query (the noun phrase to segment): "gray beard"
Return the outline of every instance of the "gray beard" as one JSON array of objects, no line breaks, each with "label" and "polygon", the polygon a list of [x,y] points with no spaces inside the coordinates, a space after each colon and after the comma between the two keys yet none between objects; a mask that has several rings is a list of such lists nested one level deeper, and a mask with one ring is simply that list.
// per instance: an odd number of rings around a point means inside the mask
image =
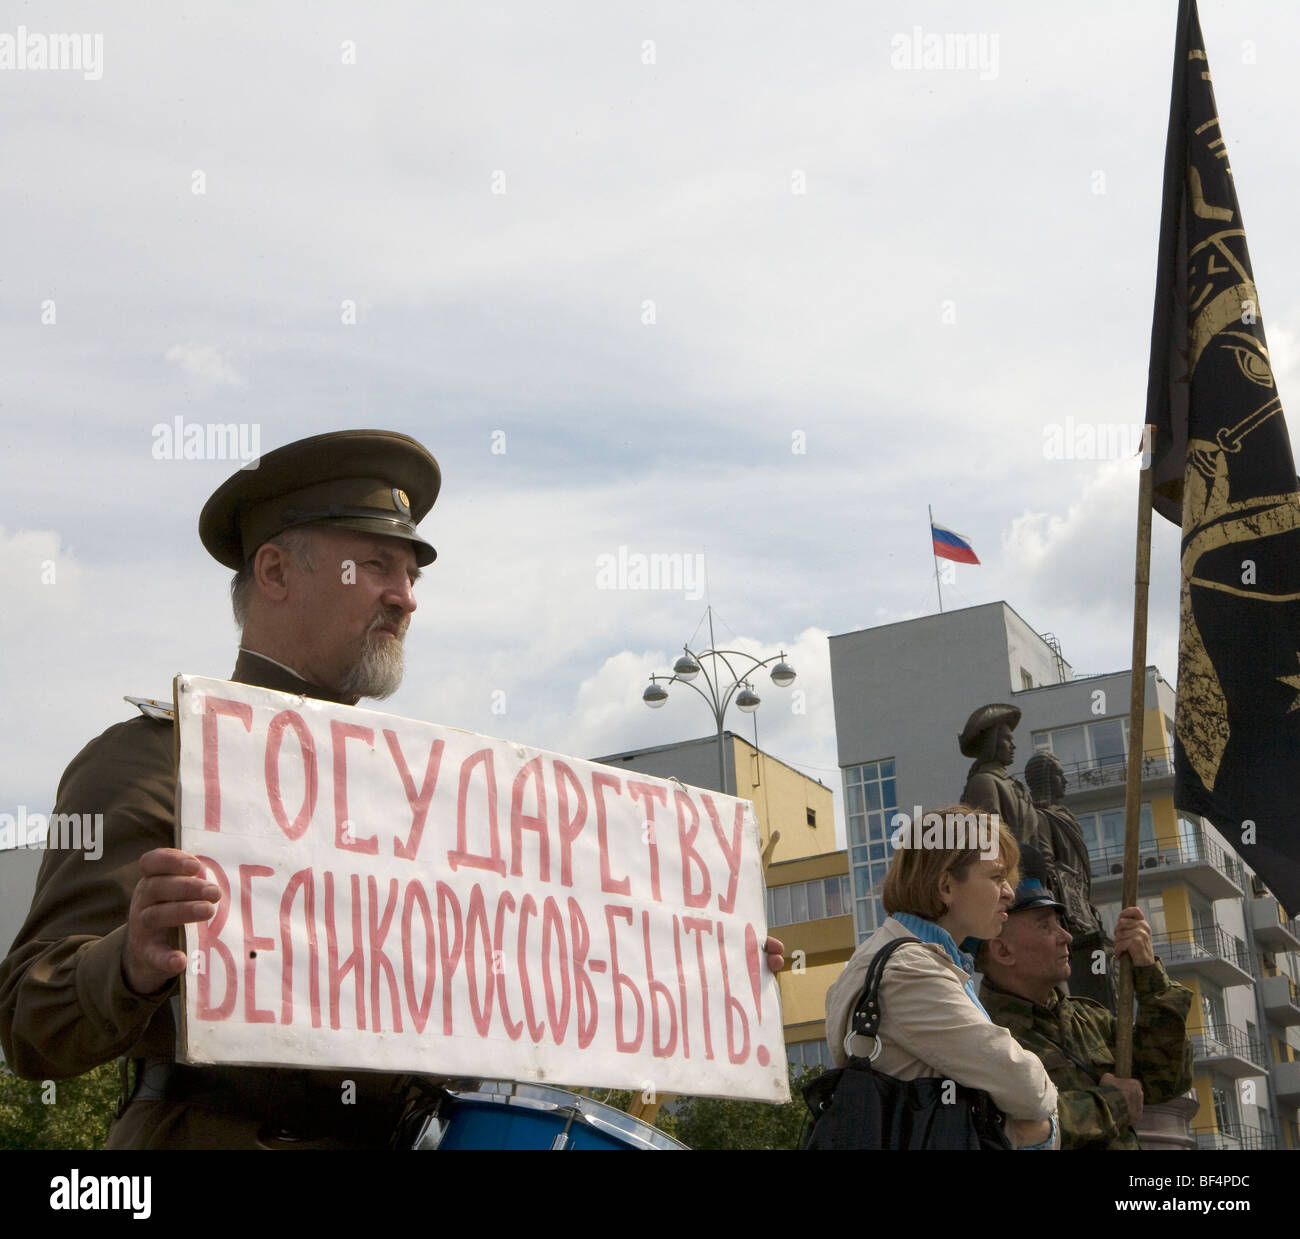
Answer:
[{"label": "gray beard", "polygon": [[379,637],[372,632],[367,634],[360,661],[349,670],[338,685],[338,692],[347,697],[384,699],[392,695],[400,685],[404,670],[404,652],[402,640]]}]

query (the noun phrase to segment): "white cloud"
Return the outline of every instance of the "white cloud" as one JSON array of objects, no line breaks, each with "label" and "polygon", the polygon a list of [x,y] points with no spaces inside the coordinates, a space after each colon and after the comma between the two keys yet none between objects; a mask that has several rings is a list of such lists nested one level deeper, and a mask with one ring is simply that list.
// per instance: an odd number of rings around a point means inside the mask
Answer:
[{"label": "white cloud", "polygon": [[186,376],[214,387],[243,387],[247,382],[216,345],[173,345],[165,352],[164,358],[180,368]]}]

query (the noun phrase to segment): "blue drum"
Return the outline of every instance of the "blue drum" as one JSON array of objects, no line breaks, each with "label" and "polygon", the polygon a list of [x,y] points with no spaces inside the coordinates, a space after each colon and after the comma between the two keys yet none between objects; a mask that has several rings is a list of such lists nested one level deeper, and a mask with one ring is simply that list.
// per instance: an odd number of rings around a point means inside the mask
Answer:
[{"label": "blue drum", "polygon": [[439,1106],[413,1144],[416,1150],[538,1150],[601,1149],[682,1150],[688,1147],[654,1127],[606,1104],[553,1087],[505,1081],[476,1081],[463,1088],[445,1087]]}]

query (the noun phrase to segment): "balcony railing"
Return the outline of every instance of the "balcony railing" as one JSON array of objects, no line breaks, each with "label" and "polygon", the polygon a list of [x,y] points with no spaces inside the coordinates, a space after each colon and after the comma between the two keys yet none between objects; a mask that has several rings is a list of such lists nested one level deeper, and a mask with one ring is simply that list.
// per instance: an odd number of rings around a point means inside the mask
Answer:
[{"label": "balcony railing", "polygon": [[[1222,873],[1238,886],[1243,885],[1244,875],[1241,863],[1205,836],[1203,831],[1197,830],[1179,837],[1179,841],[1159,844],[1143,843],[1139,852],[1139,868],[1147,870],[1178,865],[1209,864]],[[1090,853],[1091,876],[1094,880],[1117,875],[1122,871],[1125,849],[1121,845]]]},{"label": "balcony railing", "polygon": [[1255,1150],[1274,1149],[1278,1147],[1276,1137],[1258,1128],[1238,1123],[1228,1123],[1216,1130],[1209,1128],[1194,1128],[1198,1150],[1213,1150],[1226,1149]]},{"label": "balcony railing", "polygon": [[[1128,760],[1127,755],[1104,757],[1064,764],[1063,768],[1067,791],[1074,792],[1125,784],[1127,779]],[[1143,780],[1172,776],[1173,772],[1173,756],[1167,748],[1145,751],[1141,757]],[[1017,777],[1024,779],[1022,771]]]},{"label": "balcony railing", "polygon": [[1195,963],[1212,959],[1226,959],[1249,976],[1251,972],[1250,958],[1244,943],[1216,925],[1153,936],[1152,943],[1156,954],[1166,966]]},{"label": "balcony railing", "polygon": [[1253,1064],[1263,1072],[1268,1064],[1267,1046],[1260,1039],[1248,1037],[1238,1029],[1213,1025],[1206,1029],[1189,1032],[1195,1060],[1234,1058]]}]

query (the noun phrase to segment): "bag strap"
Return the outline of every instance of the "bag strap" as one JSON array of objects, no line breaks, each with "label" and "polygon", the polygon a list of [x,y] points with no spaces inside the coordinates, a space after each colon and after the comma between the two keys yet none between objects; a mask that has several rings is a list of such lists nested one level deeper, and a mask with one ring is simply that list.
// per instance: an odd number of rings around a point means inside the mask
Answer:
[{"label": "bag strap", "polygon": [[882,1011],[878,990],[888,958],[900,946],[921,941],[915,937],[907,937],[893,940],[882,948],[874,955],[867,972],[863,988],[854,1010],[849,1033],[845,1038],[847,1054],[847,1043],[852,1036],[860,1035],[878,1039],[878,1032]]}]

